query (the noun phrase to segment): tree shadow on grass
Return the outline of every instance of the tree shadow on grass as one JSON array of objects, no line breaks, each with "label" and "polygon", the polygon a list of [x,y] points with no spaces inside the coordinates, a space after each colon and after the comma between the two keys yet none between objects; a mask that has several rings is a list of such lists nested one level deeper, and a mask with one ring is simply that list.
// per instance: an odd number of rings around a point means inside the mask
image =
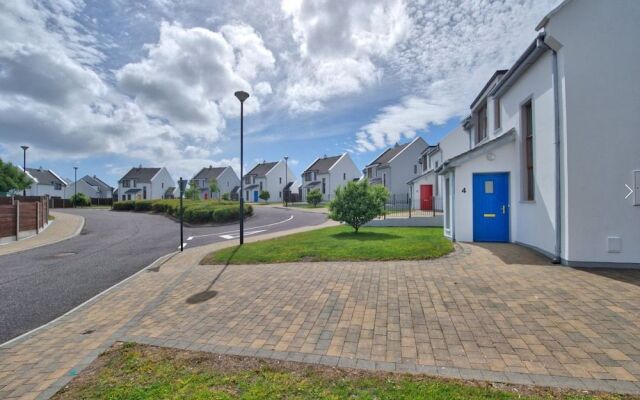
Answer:
[{"label": "tree shadow on grass", "polygon": [[330,235],[334,238],[338,240],[366,241],[377,241],[397,239],[402,237],[394,234],[378,232],[370,232],[359,232],[358,233],[352,232],[342,232]]},{"label": "tree shadow on grass", "polygon": [[226,270],[230,263],[232,259],[240,248],[239,244],[234,249],[229,256],[225,262],[224,267],[220,271],[215,277],[207,288],[203,291],[195,294],[191,296],[186,299],[187,304],[199,304],[207,301],[216,296],[218,292],[214,290],[211,290],[214,285],[219,279]]}]

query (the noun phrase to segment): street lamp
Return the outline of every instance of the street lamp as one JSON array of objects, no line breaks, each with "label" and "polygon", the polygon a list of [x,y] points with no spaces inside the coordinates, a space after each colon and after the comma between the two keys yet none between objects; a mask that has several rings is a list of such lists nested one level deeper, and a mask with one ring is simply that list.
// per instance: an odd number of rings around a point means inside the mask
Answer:
[{"label": "street lamp", "polygon": [[[23,170],[26,176],[27,173],[26,168],[26,152],[29,147],[29,146],[24,145],[20,147],[23,149]],[[26,197],[26,188],[27,187],[23,188],[23,196]]]},{"label": "street lamp", "polygon": [[243,184],[244,180],[243,173],[243,106],[244,102],[249,96],[248,92],[240,91],[236,91],[235,96],[240,102],[241,106],[240,131],[240,175],[241,179],[240,192],[240,236],[239,238],[241,246],[244,242],[244,209]]},{"label": "street lamp", "polygon": [[286,156],[284,157],[285,163],[285,186],[283,192],[285,207],[289,206],[288,205],[287,191],[288,179],[288,156]]},{"label": "street lamp", "polygon": [[77,171],[78,167],[76,166],[74,166],[74,198],[73,205],[74,209],[76,207],[77,199]]}]

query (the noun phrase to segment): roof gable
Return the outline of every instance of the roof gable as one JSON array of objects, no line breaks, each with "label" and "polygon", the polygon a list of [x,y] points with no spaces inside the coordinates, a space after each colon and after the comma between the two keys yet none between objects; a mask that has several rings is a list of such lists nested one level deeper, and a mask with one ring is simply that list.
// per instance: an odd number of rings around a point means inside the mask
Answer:
[{"label": "roof gable", "polygon": [[127,179],[135,180],[139,182],[151,182],[151,180],[162,168],[154,168],[134,167],[122,177],[120,181]]},{"label": "roof gable", "polygon": [[374,160],[374,161],[366,166],[380,165],[384,165],[386,164],[397,155],[405,148],[411,143],[406,143],[401,145],[397,144],[393,147],[387,149]]},{"label": "roof gable", "polygon": [[37,168],[26,168],[26,172],[35,179],[37,184],[44,185],[51,185],[55,183],[60,184],[67,187],[67,183],[56,175],[53,171],[47,169]]},{"label": "roof gable", "polygon": [[307,168],[304,172],[315,171],[318,173],[324,174],[329,173],[329,169],[343,156],[339,155],[337,156],[331,156],[329,157],[325,156],[322,158],[318,158],[312,165]]},{"label": "roof gable", "polygon": [[278,162],[264,162],[256,165],[253,169],[248,172],[245,176],[248,175],[264,176],[272,169],[276,166]]}]

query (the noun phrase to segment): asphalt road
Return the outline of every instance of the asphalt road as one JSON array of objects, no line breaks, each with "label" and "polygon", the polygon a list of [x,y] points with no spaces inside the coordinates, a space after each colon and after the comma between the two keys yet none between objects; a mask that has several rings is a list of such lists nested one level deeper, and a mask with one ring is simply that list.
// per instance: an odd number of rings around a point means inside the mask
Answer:
[{"label": "asphalt road", "polygon": [[[179,224],[163,216],[139,213],[92,209],[64,210],[64,211],[85,216],[85,225],[80,235],[62,242],[22,252],[0,256],[0,344],[48,322],[135,273],[165,254],[179,250]],[[295,210],[256,206],[254,215],[245,222],[245,236],[258,235],[310,225],[316,225],[326,221],[326,215]],[[216,227],[184,227],[184,237],[187,248],[228,240],[238,241],[238,229],[236,224]]]}]

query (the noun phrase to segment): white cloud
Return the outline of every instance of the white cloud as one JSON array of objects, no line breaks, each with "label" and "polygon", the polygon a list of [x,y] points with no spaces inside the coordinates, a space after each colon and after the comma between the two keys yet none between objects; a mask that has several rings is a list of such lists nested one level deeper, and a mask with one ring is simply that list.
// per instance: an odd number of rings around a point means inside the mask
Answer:
[{"label": "white cloud", "polygon": [[[116,72],[119,87],[134,98],[135,102],[148,114],[165,119],[178,130],[188,135],[213,141],[218,140],[225,124],[224,115],[237,115],[238,104],[232,93],[237,90],[251,90],[251,81],[263,70],[269,71],[273,68],[274,60],[270,51],[265,48],[260,38],[250,27],[242,25],[236,26],[226,25],[221,28],[221,33],[202,28],[184,28],[180,25],[163,22],[160,29],[160,38],[157,44],[148,45],[148,56],[139,62],[128,64]],[[259,110],[259,100],[253,97],[247,103],[247,114]]]},{"label": "white cloud", "polygon": [[286,104],[292,112],[315,111],[323,109],[324,102],[333,97],[356,93],[378,82],[382,77],[383,71],[376,63],[376,59],[385,57],[398,42],[403,39],[409,27],[409,20],[405,12],[404,3],[400,0],[353,1],[331,0],[285,0],[282,4],[282,11],[292,20],[293,28],[292,34],[298,46],[297,51],[299,58],[289,69],[284,91]]},{"label": "white cloud", "polygon": [[538,21],[558,0],[505,2],[488,3],[478,0],[458,4],[445,0],[437,0],[425,3],[418,1],[409,4],[408,12],[412,21],[408,38],[393,49],[388,58],[389,69],[404,82],[405,92],[410,93],[397,104],[383,108],[373,120],[357,132],[355,149],[362,152],[380,149],[404,138],[412,138],[419,130],[427,130],[430,124],[440,124],[452,117],[465,115],[472,100],[496,69],[508,68],[535,36],[534,27]]}]

